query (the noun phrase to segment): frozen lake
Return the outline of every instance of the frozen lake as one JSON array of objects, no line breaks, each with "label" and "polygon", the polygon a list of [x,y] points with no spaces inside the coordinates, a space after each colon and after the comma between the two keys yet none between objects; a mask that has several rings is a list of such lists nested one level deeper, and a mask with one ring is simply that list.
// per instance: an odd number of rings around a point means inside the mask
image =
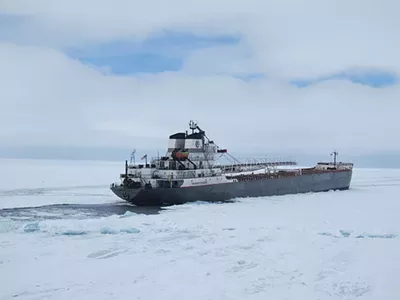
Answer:
[{"label": "frozen lake", "polygon": [[0,163],[2,172],[0,186],[0,299],[175,299],[241,299],[305,299],[400,299],[400,261],[397,256],[400,251],[400,223],[399,219],[400,169],[355,169],[351,189],[347,191],[259,198],[238,199],[236,203],[218,204],[197,203],[160,209],[135,208],[116,198],[109,189],[109,184],[117,179],[124,167],[122,163],[104,162],[15,160],[2,159]]}]

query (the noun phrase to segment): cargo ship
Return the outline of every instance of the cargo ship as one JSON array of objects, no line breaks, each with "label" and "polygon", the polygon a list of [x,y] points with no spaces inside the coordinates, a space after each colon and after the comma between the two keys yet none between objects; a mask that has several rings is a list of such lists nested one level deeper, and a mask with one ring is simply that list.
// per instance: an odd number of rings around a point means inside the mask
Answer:
[{"label": "cargo ship", "polygon": [[[142,157],[144,164],[135,164],[134,151],[130,163],[125,160],[125,172],[119,176],[120,181],[111,184],[110,188],[116,196],[137,206],[167,206],[199,201],[218,202],[233,201],[238,198],[257,197],[337,190],[345,190],[349,189],[352,177],[353,163],[337,162],[337,151],[332,152],[333,161],[327,162],[318,162],[314,166],[306,168],[296,168],[297,162],[289,160],[277,161],[263,160],[243,162],[230,155],[226,149],[221,148],[208,138],[204,130],[200,128],[196,122],[190,120],[189,125],[190,132],[179,132],[169,136],[168,148],[164,156],[152,158],[148,163],[147,154]],[[222,156],[227,157],[230,162],[225,164],[217,163]]]}]

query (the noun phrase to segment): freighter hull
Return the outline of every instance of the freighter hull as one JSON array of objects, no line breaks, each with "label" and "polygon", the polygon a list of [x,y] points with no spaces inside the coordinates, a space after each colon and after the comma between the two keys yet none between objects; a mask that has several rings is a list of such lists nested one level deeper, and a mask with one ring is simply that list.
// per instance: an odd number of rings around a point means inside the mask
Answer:
[{"label": "freighter hull", "polygon": [[120,198],[139,206],[164,206],[181,204],[189,202],[201,201],[214,202],[228,201],[235,198],[250,197],[257,197],[314,192],[320,192],[332,190],[345,190],[349,188],[352,176],[352,169],[347,170],[337,170],[329,172],[315,173],[284,177],[274,178],[265,178],[254,180],[189,187],[173,188],[153,188],[147,189],[143,188],[135,189],[125,188],[122,186],[116,186],[110,188]]}]

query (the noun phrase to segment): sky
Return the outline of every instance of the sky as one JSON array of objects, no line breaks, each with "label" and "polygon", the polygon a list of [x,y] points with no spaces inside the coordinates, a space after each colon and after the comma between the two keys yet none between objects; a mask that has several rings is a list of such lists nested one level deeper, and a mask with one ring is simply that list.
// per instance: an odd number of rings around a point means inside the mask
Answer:
[{"label": "sky", "polygon": [[0,156],[82,158],[90,155],[102,159],[123,159],[134,147],[140,153],[165,151],[169,134],[187,130],[189,120],[194,119],[219,146],[241,153],[271,153],[321,157],[336,149],[346,157],[364,157],[363,163],[376,164],[390,156],[400,165],[399,115],[400,107],[399,99],[400,41],[397,30],[400,26],[400,2],[393,0],[345,1],[303,0],[192,1],[118,0],[113,1],[41,0],[36,1],[4,0],[0,2],[0,95]]}]

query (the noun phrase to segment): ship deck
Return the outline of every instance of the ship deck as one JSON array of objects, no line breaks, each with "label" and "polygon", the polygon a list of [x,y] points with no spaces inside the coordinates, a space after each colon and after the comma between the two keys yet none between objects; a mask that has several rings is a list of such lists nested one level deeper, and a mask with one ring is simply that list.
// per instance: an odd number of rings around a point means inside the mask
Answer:
[{"label": "ship deck", "polygon": [[241,174],[226,176],[227,179],[236,179],[239,181],[247,181],[254,180],[269,179],[287,177],[291,177],[304,175],[319,174],[337,172],[345,172],[350,170],[343,169],[339,169],[333,170],[335,169],[325,170],[318,169],[314,168],[305,168],[289,170],[284,171],[282,170],[272,173],[267,173],[269,172],[264,173],[250,174]]},{"label": "ship deck", "polygon": [[264,162],[246,163],[234,164],[224,165],[217,166],[220,168],[224,171],[236,170],[237,169],[249,167],[268,167],[287,166],[292,166],[297,165],[297,162],[293,161],[279,161],[275,162]]}]

